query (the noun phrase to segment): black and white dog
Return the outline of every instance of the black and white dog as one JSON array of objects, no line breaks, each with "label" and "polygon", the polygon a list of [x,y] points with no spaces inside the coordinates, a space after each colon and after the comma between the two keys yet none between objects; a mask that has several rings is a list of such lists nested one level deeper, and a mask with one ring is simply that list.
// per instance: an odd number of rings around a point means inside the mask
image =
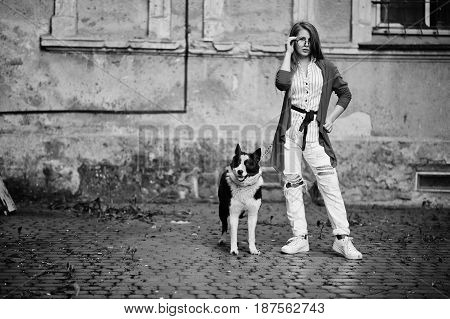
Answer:
[{"label": "black and white dog", "polygon": [[219,203],[219,214],[222,225],[222,234],[218,244],[223,244],[228,230],[228,216],[230,225],[230,253],[238,255],[237,237],[238,221],[244,212],[248,212],[248,239],[249,249],[251,254],[260,254],[255,245],[255,232],[258,212],[261,205],[261,200],[262,196],[261,187],[263,183],[262,172],[259,164],[261,156],[261,150],[259,147],[254,153],[250,154],[241,151],[239,144],[237,144],[234,156],[231,163],[221,177],[218,191]]}]

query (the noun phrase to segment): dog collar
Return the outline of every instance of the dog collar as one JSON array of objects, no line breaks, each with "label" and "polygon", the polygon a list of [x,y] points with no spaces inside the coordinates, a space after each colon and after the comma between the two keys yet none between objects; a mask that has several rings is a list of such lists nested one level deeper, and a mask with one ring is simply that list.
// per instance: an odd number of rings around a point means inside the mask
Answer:
[{"label": "dog collar", "polygon": [[262,170],[260,169],[258,173],[255,175],[249,177],[248,174],[243,181],[239,181],[234,174],[230,166],[227,166],[227,178],[235,184],[242,187],[250,186],[255,184],[259,179],[262,175]]}]

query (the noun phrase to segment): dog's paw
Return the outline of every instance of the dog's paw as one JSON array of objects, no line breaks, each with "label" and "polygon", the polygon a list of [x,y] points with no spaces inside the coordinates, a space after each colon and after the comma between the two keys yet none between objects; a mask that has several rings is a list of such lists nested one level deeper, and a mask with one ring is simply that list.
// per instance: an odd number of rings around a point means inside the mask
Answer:
[{"label": "dog's paw", "polygon": [[226,241],[226,233],[222,234],[222,235],[218,242],[218,245],[224,245]]},{"label": "dog's paw", "polygon": [[233,247],[230,251],[230,254],[234,255],[238,255],[239,253],[238,249],[237,248],[233,249]]},{"label": "dog's paw", "polygon": [[254,255],[260,255],[260,251],[257,249],[255,248],[257,247],[254,247],[249,249],[251,254]]}]

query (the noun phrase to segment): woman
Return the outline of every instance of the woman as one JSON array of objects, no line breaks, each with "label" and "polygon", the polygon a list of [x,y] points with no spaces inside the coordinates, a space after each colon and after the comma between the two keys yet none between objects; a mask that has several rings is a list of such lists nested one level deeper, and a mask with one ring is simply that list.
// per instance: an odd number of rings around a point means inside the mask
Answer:
[{"label": "woman", "polygon": [[[335,66],[323,57],[318,33],[315,27],[307,22],[299,22],[293,25],[287,42],[284,60],[276,76],[276,87],[282,91],[286,91],[279,123],[274,137],[271,162],[274,168],[282,174],[285,183],[284,192],[286,198],[287,214],[294,235],[281,250],[285,253],[290,254],[309,251],[309,245],[302,189],[305,185],[301,173],[301,155],[311,167],[317,180],[319,189],[322,194],[330,221],[336,238],[333,244],[333,250],[349,259],[361,259],[362,255],[352,244],[347,216],[335,168],[337,163],[328,135],[332,131],[334,122],[342,113],[348,105],[351,99],[351,94],[346,83]],[[333,111],[327,117],[328,107],[332,91],[338,95],[338,101]]]}]

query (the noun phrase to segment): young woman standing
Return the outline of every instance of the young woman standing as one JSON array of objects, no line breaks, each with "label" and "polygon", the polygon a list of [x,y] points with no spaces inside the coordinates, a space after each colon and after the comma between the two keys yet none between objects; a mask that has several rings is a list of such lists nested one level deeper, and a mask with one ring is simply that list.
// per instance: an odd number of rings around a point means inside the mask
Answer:
[{"label": "young woman standing", "polygon": [[[345,206],[341,193],[335,168],[337,163],[328,135],[333,130],[333,124],[346,108],[351,100],[351,94],[347,84],[342,78],[335,65],[323,57],[318,33],[315,27],[307,22],[297,22],[291,29],[286,46],[285,56],[282,64],[276,75],[276,87],[282,91],[286,91],[279,122],[274,138],[271,161],[274,168],[282,174],[285,182],[284,193],[286,198],[287,214],[294,236],[281,248],[282,252],[289,254],[309,251],[308,235],[302,189],[305,185],[301,172],[301,156],[303,156],[312,169],[317,180],[318,187],[323,196],[328,215],[336,238],[333,244],[333,250],[349,259],[362,259],[362,254],[354,247],[350,233]],[[328,106],[332,92],[337,93],[338,101],[333,111],[327,116]]]}]

